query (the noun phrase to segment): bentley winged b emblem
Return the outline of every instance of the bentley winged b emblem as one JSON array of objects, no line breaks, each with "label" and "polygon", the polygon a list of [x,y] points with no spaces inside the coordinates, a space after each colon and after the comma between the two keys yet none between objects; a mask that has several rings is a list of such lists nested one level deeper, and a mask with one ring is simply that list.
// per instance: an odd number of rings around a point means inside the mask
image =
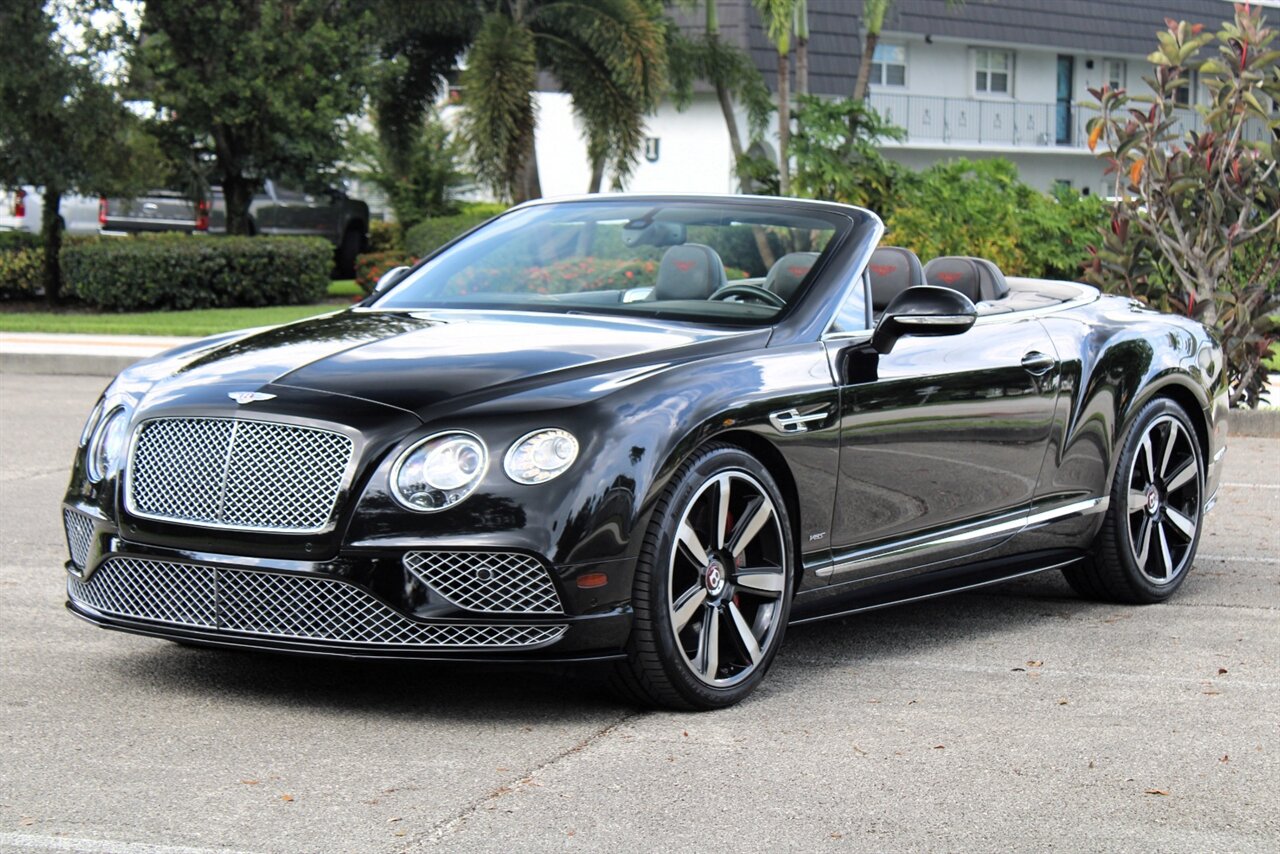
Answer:
[{"label": "bentley winged b emblem", "polygon": [[246,392],[229,392],[228,397],[241,405],[273,399],[277,396],[273,394],[260,392]]}]

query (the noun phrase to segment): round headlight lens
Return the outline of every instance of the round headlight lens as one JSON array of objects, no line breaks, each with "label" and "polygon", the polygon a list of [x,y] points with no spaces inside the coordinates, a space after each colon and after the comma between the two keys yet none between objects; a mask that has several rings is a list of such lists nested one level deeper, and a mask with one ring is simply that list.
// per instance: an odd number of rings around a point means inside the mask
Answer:
[{"label": "round headlight lens", "polygon": [[562,429],[549,428],[534,432],[517,441],[508,452],[504,461],[504,468],[509,477],[516,482],[530,485],[546,482],[567,470],[577,458],[579,443],[572,434]]},{"label": "round headlight lens", "polygon": [[88,446],[88,473],[91,480],[99,481],[117,469],[124,455],[129,418],[128,411],[122,407],[118,407],[105,416],[98,425]]},{"label": "round headlight lens", "polygon": [[429,512],[443,509],[461,501],[473,491],[485,474],[488,460],[486,448],[479,438],[469,433],[451,432],[434,435],[420,442],[403,454],[394,466],[391,477],[393,493],[398,501],[410,509]]}]

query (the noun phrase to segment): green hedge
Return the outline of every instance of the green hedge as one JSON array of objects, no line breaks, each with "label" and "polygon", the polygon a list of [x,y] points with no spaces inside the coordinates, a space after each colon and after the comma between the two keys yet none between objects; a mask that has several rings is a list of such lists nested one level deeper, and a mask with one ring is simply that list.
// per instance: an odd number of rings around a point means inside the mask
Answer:
[{"label": "green hedge", "polygon": [[153,309],[188,309],[243,306],[251,307],[314,303],[325,297],[333,260],[333,246],[321,238],[209,237],[174,235],[144,240],[120,239],[64,246],[60,258],[66,291],[90,305],[107,310],[134,311]]},{"label": "green hedge", "polygon": [[43,249],[38,248],[0,249],[0,300],[27,300],[37,298],[43,282]]},{"label": "green hedge", "polygon": [[41,234],[33,232],[14,230],[0,231],[0,253],[13,252],[30,249],[39,248],[42,244]]},{"label": "green hedge", "polygon": [[408,254],[421,258],[426,256],[454,238],[504,211],[505,207],[499,204],[471,204],[461,213],[452,216],[434,217],[419,223],[408,230],[404,236],[404,247]]}]

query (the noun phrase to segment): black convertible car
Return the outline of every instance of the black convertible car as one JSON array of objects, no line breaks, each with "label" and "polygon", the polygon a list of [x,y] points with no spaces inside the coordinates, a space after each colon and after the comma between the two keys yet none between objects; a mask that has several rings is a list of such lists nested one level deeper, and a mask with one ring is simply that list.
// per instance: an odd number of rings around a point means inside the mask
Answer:
[{"label": "black convertible car", "polygon": [[290,325],[203,340],[130,367],[107,388],[85,426],[65,502],[68,609],[96,625],[194,644],[329,655],[526,661],[611,660],[618,684],[638,701],[678,708],[719,708],[740,700],[762,680],[788,625],[927,597],[1055,568],[1084,596],[1140,604],[1168,598],[1187,576],[1220,476],[1226,436],[1224,354],[1205,327],[1075,283],[1012,278],[978,257],[919,259],[909,250],[879,245],[884,226],[872,212],[836,204],[743,197],[599,196],[522,205],[462,237],[410,270],[393,271],[368,300],[348,310]]}]

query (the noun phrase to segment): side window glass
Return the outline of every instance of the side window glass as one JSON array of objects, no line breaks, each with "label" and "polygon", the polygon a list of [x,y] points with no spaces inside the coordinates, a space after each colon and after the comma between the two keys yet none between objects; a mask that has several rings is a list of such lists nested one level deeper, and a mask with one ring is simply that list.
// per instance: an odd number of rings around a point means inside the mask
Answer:
[{"label": "side window glass", "polygon": [[831,332],[838,333],[858,332],[867,329],[866,315],[867,301],[867,279],[864,274],[855,286],[850,288],[843,303],[837,311],[831,327]]}]

